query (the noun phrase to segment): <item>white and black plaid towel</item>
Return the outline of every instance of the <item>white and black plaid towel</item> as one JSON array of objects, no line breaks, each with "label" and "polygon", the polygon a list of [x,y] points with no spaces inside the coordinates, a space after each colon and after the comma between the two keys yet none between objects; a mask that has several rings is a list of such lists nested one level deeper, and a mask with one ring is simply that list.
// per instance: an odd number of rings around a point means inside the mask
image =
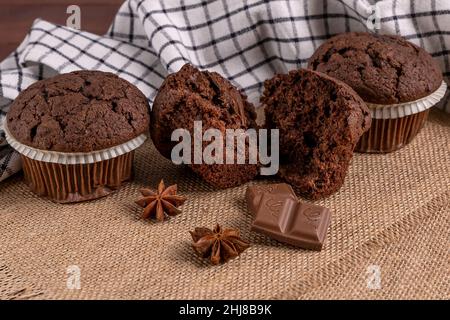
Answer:
[{"label": "white and black plaid towel", "polygon": [[[127,0],[117,14],[107,35],[100,36],[52,24],[42,20],[35,21],[28,35],[19,48],[0,64],[0,182],[20,169],[19,156],[7,146],[1,127],[11,101],[24,89],[34,82],[58,73],[64,73],[80,69],[94,69],[116,73],[139,87],[152,102],[157,89],[167,74],[176,71],[187,61],[200,68],[217,71],[245,90],[252,101],[257,102],[263,81],[276,73],[282,73],[303,66],[314,51],[323,41],[335,34],[351,31],[367,31],[368,19],[380,27],[375,32],[386,34],[399,34],[430,52],[439,62],[447,81],[450,75],[450,0],[386,0],[380,1],[358,0]],[[450,113],[448,94],[441,106]]]}]

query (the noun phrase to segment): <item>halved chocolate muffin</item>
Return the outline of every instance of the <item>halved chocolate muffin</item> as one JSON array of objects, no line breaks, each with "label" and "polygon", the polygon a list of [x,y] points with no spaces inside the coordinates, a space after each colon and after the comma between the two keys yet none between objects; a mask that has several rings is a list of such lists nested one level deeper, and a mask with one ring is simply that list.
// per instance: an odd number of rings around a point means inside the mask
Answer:
[{"label": "halved chocolate muffin", "polygon": [[300,69],[276,76],[265,82],[265,90],[261,100],[265,108],[267,128],[280,130],[280,149],[281,165],[279,174],[285,180],[295,186],[302,196],[312,199],[316,199],[330,195],[338,190],[343,184],[356,144],[363,133],[370,127],[371,119],[368,108],[360,97],[347,85],[328,76],[310,70]]},{"label": "halved chocolate muffin", "polygon": [[[151,114],[152,122],[150,130],[152,139],[156,147],[162,155],[170,160],[173,147],[179,143],[170,140],[175,129],[186,129],[194,139],[194,121],[201,121],[202,129],[201,136],[207,130],[212,128],[220,131],[223,138],[223,159],[226,159],[226,129],[243,129],[256,128],[254,107],[241,92],[228,81],[217,73],[213,72],[201,71],[187,63],[181,70],[168,76],[160,88],[153,105]],[[258,165],[249,163],[243,164],[209,164],[205,163],[197,164],[192,162],[189,167],[210,184],[218,188],[226,188],[240,185],[254,178],[258,173]],[[245,157],[248,161],[248,147],[247,145]],[[203,151],[208,142],[202,142]],[[194,143],[192,139],[192,151],[194,151]],[[236,159],[238,154],[235,149],[234,154]]]}]

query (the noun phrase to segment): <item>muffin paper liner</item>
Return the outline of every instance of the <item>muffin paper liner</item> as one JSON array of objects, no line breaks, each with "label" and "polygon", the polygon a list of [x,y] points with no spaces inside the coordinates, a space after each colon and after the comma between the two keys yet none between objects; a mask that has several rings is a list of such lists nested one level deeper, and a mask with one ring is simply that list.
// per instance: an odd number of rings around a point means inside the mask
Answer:
[{"label": "muffin paper liner", "polygon": [[126,181],[132,179],[133,168],[134,150],[143,144],[147,138],[145,133],[123,144],[102,150],[84,153],[69,153],[41,150],[24,145],[15,139],[4,125],[7,141],[15,150],[21,154],[25,179],[32,191],[42,197],[61,203],[67,203],[78,202],[96,199],[107,195],[115,191]]},{"label": "muffin paper liner", "polygon": [[23,144],[16,140],[9,131],[5,121],[4,129],[7,142],[19,153],[33,160],[41,161],[50,163],[69,164],[88,164],[111,159],[132,151],[136,149],[146,141],[147,137],[144,133],[131,140],[120,145],[105,149],[96,151],[83,153],[79,152],[73,153],[66,152],[48,151],[37,149]]},{"label": "muffin paper liner", "polygon": [[436,91],[429,95],[423,98],[419,99],[415,101],[398,104],[385,105],[366,103],[371,112],[372,119],[395,119],[404,117],[419,113],[429,109],[435,105],[443,98],[445,94],[447,89],[447,84],[443,80],[441,85]]},{"label": "muffin paper liner", "polygon": [[55,202],[64,203],[71,203],[91,200],[106,196],[119,188],[126,181],[131,180],[134,155],[134,150],[114,158],[94,163],[82,164],[64,164],[45,162],[34,160],[22,155],[24,176],[27,183],[33,192],[42,197],[47,198]]},{"label": "muffin paper liner", "polygon": [[372,118],[372,123],[371,127],[360,139],[354,150],[358,152],[369,153],[388,153],[399,149],[411,142],[415,136],[419,133],[426,121],[429,113],[430,108],[437,104],[445,95],[447,89],[447,85],[444,80],[440,87],[434,92],[428,96],[411,102],[389,105],[367,104],[370,110]]},{"label": "muffin paper liner", "polygon": [[397,150],[408,144],[419,132],[425,123],[429,113],[429,109],[406,117],[391,119],[372,119],[372,124],[370,129],[360,139],[355,149],[356,152],[377,153],[385,153]]}]

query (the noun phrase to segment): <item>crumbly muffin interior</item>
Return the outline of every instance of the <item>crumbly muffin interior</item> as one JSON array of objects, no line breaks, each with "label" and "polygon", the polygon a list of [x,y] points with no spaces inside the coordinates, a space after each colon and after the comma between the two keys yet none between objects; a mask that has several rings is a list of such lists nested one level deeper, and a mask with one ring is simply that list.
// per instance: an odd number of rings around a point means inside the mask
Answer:
[{"label": "crumbly muffin interior", "polygon": [[317,197],[332,193],[339,188],[342,184],[356,144],[360,137],[370,126],[370,117],[368,109],[360,98],[349,87],[330,78],[311,71],[301,70],[292,72],[287,75],[279,75],[266,82],[262,101],[266,109],[266,127],[271,128],[278,128],[280,132],[280,156],[283,164],[279,175],[299,187],[301,193],[310,197]]},{"label": "crumbly muffin interior", "polygon": [[[180,128],[187,129],[193,139],[194,121],[202,121],[202,133],[211,128],[218,129],[225,139],[226,129],[247,129],[256,127],[254,107],[247,101],[246,97],[229,82],[216,73],[212,72],[202,72],[187,63],[179,72],[169,76],[160,88],[152,109],[152,120],[151,133],[153,142],[162,155],[170,159],[172,149],[178,142],[171,141],[171,136],[173,131]],[[256,176],[258,172],[258,166],[251,164],[193,164],[189,166],[205,180],[216,187],[225,188],[241,184]],[[203,142],[204,149],[210,142]],[[225,147],[223,151],[225,160]]]}]

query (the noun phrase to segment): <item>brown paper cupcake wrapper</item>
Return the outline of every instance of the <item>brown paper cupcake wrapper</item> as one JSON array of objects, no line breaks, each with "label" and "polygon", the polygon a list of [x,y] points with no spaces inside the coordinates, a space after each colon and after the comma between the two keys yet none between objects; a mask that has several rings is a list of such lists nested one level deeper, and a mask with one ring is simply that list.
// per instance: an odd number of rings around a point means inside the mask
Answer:
[{"label": "brown paper cupcake wrapper", "polygon": [[70,203],[91,200],[103,197],[119,189],[122,184],[132,178],[132,170],[133,164],[134,150],[114,158],[94,163],[82,164],[65,164],[46,162],[30,159],[22,154],[24,176],[31,190],[40,196],[56,202],[65,203]]},{"label": "brown paper cupcake wrapper", "polygon": [[391,119],[372,119],[372,124],[370,129],[361,137],[354,151],[369,153],[388,153],[400,149],[412,141],[422,128],[425,123],[429,113],[429,109],[422,112],[401,118]]},{"label": "brown paper cupcake wrapper", "polygon": [[132,179],[132,173],[134,150],[143,144],[147,137],[143,134],[125,143],[111,148],[87,153],[70,153],[41,150],[22,144],[13,137],[5,124],[4,128],[7,141],[22,156],[24,176],[31,190],[40,196],[56,202],[67,203],[91,200],[105,196],[116,190],[126,181]]},{"label": "brown paper cupcake wrapper", "polygon": [[384,105],[368,104],[372,118],[372,124],[370,129],[362,136],[355,149],[356,152],[371,153],[388,153],[399,149],[411,142],[421,129],[427,120],[430,108],[437,104],[444,96],[447,89],[447,85],[444,80],[440,87],[430,95],[421,99],[412,102],[390,105]]}]

